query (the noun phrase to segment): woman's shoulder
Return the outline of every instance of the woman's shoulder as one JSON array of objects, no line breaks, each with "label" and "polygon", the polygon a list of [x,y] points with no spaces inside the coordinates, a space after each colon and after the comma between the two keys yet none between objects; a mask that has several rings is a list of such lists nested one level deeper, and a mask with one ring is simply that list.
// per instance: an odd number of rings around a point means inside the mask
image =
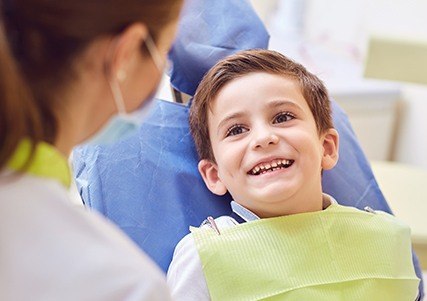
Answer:
[{"label": "woman's shoulder", "polygon": [[[15,181],[7,183],[2,181],[0,185],[0,243],[9,247],[0,254],[0,261],[4,271],[10,271],[7,276],[0,271],[1,289],[2,293],[10,293],[18,299],[21,293],[29,297],[33,293],[12,289],[11,283],[21,283],[23,287],[31,283],[35,287],[49,291],[50,297],[63,300],[76,299],[109,300],[115,294],[113,290],[120,290],[127,294],[134,293],[138,296],[150,296],[157,300],[162,300],[154,296],[162,291],[161,295],[168,301],[166,282],[160,271],[150,259],[138,249],[135,244],[113,225],[100,215],[86,210],[71,203],[65,187],[51,180],[25,175]],[[37,299],[38,295],[32,296]]]}]

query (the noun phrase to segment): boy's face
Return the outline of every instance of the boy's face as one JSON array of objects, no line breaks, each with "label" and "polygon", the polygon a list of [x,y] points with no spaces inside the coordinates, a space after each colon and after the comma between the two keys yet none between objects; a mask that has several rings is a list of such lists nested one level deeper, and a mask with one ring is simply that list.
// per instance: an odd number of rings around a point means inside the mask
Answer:
[{"label": "boy's face", "polygon": [[222,88],[212,104],[212,111],[208,112],[209,134],[216,163],[206,160],[199,161],[199,169],[209,189],[215,194],[222,195],[228,190],[235,200],[261,217],[268,217],[320,210],[322,206],[321,169],[332,169],[338,158],[338,133],[332,128],[319,136],[313,115],[296,81],[287,77],[260,72],[249,74],[228,83]]}]

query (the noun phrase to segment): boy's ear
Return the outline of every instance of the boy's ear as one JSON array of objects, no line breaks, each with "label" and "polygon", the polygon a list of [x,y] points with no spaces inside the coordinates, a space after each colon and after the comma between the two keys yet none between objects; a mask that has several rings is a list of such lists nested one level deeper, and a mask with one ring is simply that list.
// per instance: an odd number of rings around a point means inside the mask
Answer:
[{"label": "boy's ear", "polygon": [[338,160],[339,156],[338,152],[339,146],[339,135],[337,131],[333,128],[329,128],[323,136],[323,148],[322,165],[322,169],[327,170],[332,169],[336,164]]},{"label": "boy's ear", "polygon": [[224,185],[219,177],[218,172],[218,168],[216,164],[209,160],[205,159],[204,159],[200,161],[198,165],[198,169],[206,185],[211,192],[217,195],[224,195],[227,191],[226,187]]}]

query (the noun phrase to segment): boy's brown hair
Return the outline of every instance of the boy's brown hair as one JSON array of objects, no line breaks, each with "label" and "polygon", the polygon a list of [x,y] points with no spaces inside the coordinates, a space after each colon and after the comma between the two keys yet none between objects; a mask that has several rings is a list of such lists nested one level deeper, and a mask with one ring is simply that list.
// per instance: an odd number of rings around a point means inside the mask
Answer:
[{"label": "boy's brown hair", "polygon": [[258,49],[239,52],[222,60],[212,67],[204,76],[197,89],[193,99],[190,111],[190,129],[193,136],[198,154],[200,159],[207,159],[215,162],[209,135],[208,120],[208,111],[219,92],[225,85],[235,79],[251,73],[262,72],[280,75],[297,80],[300,86],[302,94],[307,102],[314,117],[319,135],[323,133],[328,129],[333,127],[330,102],[327,90],[320,79],[311,73],[307,71],[305,67],[289,59],[283,55],[275,51]]}]

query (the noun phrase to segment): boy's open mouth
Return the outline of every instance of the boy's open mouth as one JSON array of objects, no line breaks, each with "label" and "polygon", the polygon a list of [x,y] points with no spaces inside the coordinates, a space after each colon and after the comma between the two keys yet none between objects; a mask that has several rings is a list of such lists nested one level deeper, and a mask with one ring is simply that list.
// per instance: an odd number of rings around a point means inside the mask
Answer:
[{"label": "boy's open mouth", "polygon": [[268,163],[262,163],[256,166],[247,173],[250,175],[258,175],[266,173],[272,171],[276,171],[274,170],[289,168],[294,162],[294,160],[286,160],[276,159]]}]

